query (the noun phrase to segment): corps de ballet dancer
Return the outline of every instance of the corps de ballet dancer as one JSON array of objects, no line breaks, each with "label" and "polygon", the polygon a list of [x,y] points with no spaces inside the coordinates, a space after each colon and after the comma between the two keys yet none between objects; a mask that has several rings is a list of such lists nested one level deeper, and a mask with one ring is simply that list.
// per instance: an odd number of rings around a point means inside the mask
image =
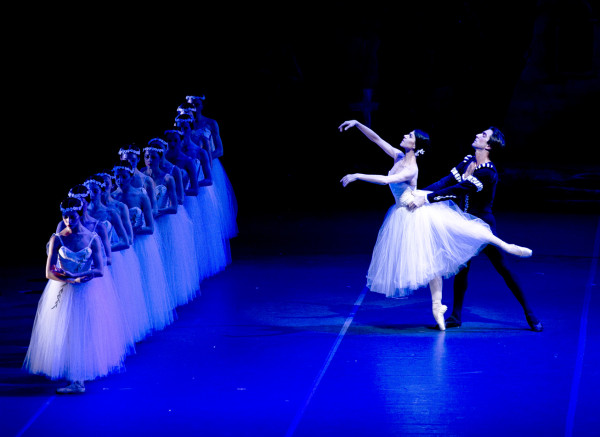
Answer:
[{"label": "corps de ballet dancer", "polygon": [[238,202],[233,187],[220,159],[224,156],[222,139],[221,139],[219,126],[217,121],[203,114],[205,95],[188,95],[185,100],[192,104],[196,109],[191,113],[194,119],[193,128],[194,134],[202,138],[211,160],[211,167],[215,190],[216,190],[222,212],[225,229],[226,238],[234,238],[238,233],[237,220]]},{"label": "corps de ballet dancer", "polygon": [[143,149],[145,166],[143,173],[153,178],[155,185],[155,194],[158,213],[155,221],[159,230],[160,242],[160,247],[168,279],[177,305],[183,305],[194,299],[199,291],[200,279],[195,242],[193,238],[193,224],[182,206],[178,202],[175,178],[159,167],[165,150],[157,144],[157,140],[153,138],[148,146]]},{"label": "corps de ballet dancer", "polygon": [[116,199],[128,205],[130,218],[134,232],[134,239],[133,248],[138,258],[145,292],[146,305],[152,326],[153,331],[161,330],[172,323],[176,317],[175,307],[176,303],[171,290],[160,251],[158,237],[155,232],[155,223],[151,203],[149,197],[144,190],[133,186],[132,182],[135,174],[134,169],[129,161],[122,161],[113,167],[115,178],[120,191],[116,195]]},{"label": "corps de ballet dancer", "polygon": [[[209,262],[202,265],[206,270],[202,272],[204,277],[212,276],[223,270],[231,261],[231,257],[229,240],[225,235],[226,229],[216,193],[213,186],[212,173],[209,154],[202,148],[195,144],[191,138],[191,125],[194,119],[186,113],[178,115],[175,119],[176,126],[181,133],[180,139],[174,139],[173,147],[189,157],[193,165],[191,171],[197,181],[197,195],[189,198],[185,203],[196,228],[197,246],[211,252],[205,259]],[[190,177],[190,185],[193,179]]]},{"label": "corps de ballet dancer", "polygon": [[56,390],[60,394],[85,393],[84,383],[122,369],[125,357],[133,347],[126,337],[125,318],[115,290],[100,279],[105,275],[102,244],[97,234],[88,230],[82,223],[83,205],[81,199],[70,197],[61,202],[60,207],[65,227],[50,238],[46,269],[47,284],[39,300],[30,341],[23,366],[30,373],[45,375],[53,380],[66,378],[71,384]]},{"label": "corps de ballet dancer", "polygon": [[129,240],[126,230],[119,213],[116,208],[109,208],[102,203],[102,197],[106,188],[105,175],[101,174],[96,174],[87,179],[83,184],[89,189],[91,200],[87,209],[90,215],[101,222],[106,228],[111,246],[112,263],[109,267],[109,271],[114,280],[116,290],[135,342],[141,341],[152,329],[144,296],[144,290],[139,261],[133,249],[128,242]]}]

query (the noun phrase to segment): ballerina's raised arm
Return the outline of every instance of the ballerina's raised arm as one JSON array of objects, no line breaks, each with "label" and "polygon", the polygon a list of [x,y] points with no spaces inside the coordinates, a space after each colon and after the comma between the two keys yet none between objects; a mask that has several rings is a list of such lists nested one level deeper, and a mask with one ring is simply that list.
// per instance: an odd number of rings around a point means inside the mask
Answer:
[{"label": "ballerina's raised arm", "polygon": [[382,150],[396,161],[398,159],[404,157],[404,152],[401,150],[394,147],[386,141],[384,140],[376,133],[373,130],[362,124],[356,120],[349,120],[343,122],[338,128],[341,133],[347,130],[352,127],[356,127],[370,140],[379,146]]}]

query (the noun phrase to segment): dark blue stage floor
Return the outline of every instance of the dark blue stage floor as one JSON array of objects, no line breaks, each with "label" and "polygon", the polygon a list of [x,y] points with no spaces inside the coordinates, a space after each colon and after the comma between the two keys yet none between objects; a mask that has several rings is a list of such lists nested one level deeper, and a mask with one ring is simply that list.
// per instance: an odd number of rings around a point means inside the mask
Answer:
[{"label": "dark blue stage floor", "polygon": [[[20,368],[27,346],[39,294],[22,291],[43,289],[43,282],[4,281],[0,325],[0,436],[135,436],[140,435],[247,436],[583,436],[600,435],[598,396],[600,389],[600,311],[598,246],[600,238],[599,216],[591,214],[498,213],[499,235],[508,241],[534,248],[533,259],[509,259],[546,330],[539,334],[529,330],[519,305],[484,255],[473,260],[461,329],[434,331],[427,288],[406,299],[389,299],[363,290],[371,250],[385,211],[240,219],[240,236],[232,241],[233,263],[223,272],[204,283],[202,297],[178,309],[179,321],[137,345],[137,354],[126,358],[126,372],[87,383],[85,395],[58,397],[53,390],[65,384],[25,374]],[[444,303],[452,305],[452,279],[445,280]],[[43,266],[22,269],[24,277],[43,271]]]}]

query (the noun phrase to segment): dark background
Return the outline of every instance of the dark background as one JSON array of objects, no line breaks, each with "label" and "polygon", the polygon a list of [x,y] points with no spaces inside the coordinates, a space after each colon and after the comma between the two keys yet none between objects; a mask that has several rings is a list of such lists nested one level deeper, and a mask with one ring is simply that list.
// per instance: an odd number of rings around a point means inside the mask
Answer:
[{"label": "dark background", "polygon": [[393,199],[387,187],[356,183],[343,190],[339,181],[347,172],[386,173],[392,162],[356,130],[340,134],[336,128],[346,119],[365,119],[349,105],[361,100],[364,87],[371,89],[379,108],[372,113],[371,127],[394,146],[409,131],[418,127],[430,133],[434,150],[419,159],[421,188],[443,176],[468,153],[475,134],[495,124],[507,136],[507,150],[493,158],[502,175],[495,209],[566,209],[583,212],[599,212],[599,164],[592,151],[598,148],[598,1],[493,1],[335,2],[298,2],[294,4],[174,4],[152,7],[108,7],[99,2],[73,8],[48,7],[19,11],[6,37],[5,70],[11,78],[5,82],[5,157],[7,201],[3,207],[3,227],[13,250],[3,253],[5,263],[20,262],[24,257],[44,264],[44,245],[60,219],[58,205],[71,187],[97,171],[113,166],[120,146],[133,141],[141,145],[169,128],[186,94],[206,94],[204,114],[219,121],[224,148],[222,161],[237,194],[240,221],[263,214],[291,214],[363,209],[387,210]]}]

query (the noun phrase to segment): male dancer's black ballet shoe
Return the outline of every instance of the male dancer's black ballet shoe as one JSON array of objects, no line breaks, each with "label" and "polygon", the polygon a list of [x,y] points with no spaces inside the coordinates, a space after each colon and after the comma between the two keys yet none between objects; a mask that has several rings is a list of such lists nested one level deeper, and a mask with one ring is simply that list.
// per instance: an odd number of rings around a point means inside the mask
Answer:
[{"label": "male dancer's black ballet shoe", "polygon": [[541,322],[533,315],[529,314],[531,315],[526,315],[527,322],[533,332],[542,332],[543,330],[543,326]]},{"label": "male dancer's black ballet shoe", "polygon": [[460,320],[453,315],[452,315],[446,319],[445,324],[446,328],[457,328],[461,327],[462,323]]}]

